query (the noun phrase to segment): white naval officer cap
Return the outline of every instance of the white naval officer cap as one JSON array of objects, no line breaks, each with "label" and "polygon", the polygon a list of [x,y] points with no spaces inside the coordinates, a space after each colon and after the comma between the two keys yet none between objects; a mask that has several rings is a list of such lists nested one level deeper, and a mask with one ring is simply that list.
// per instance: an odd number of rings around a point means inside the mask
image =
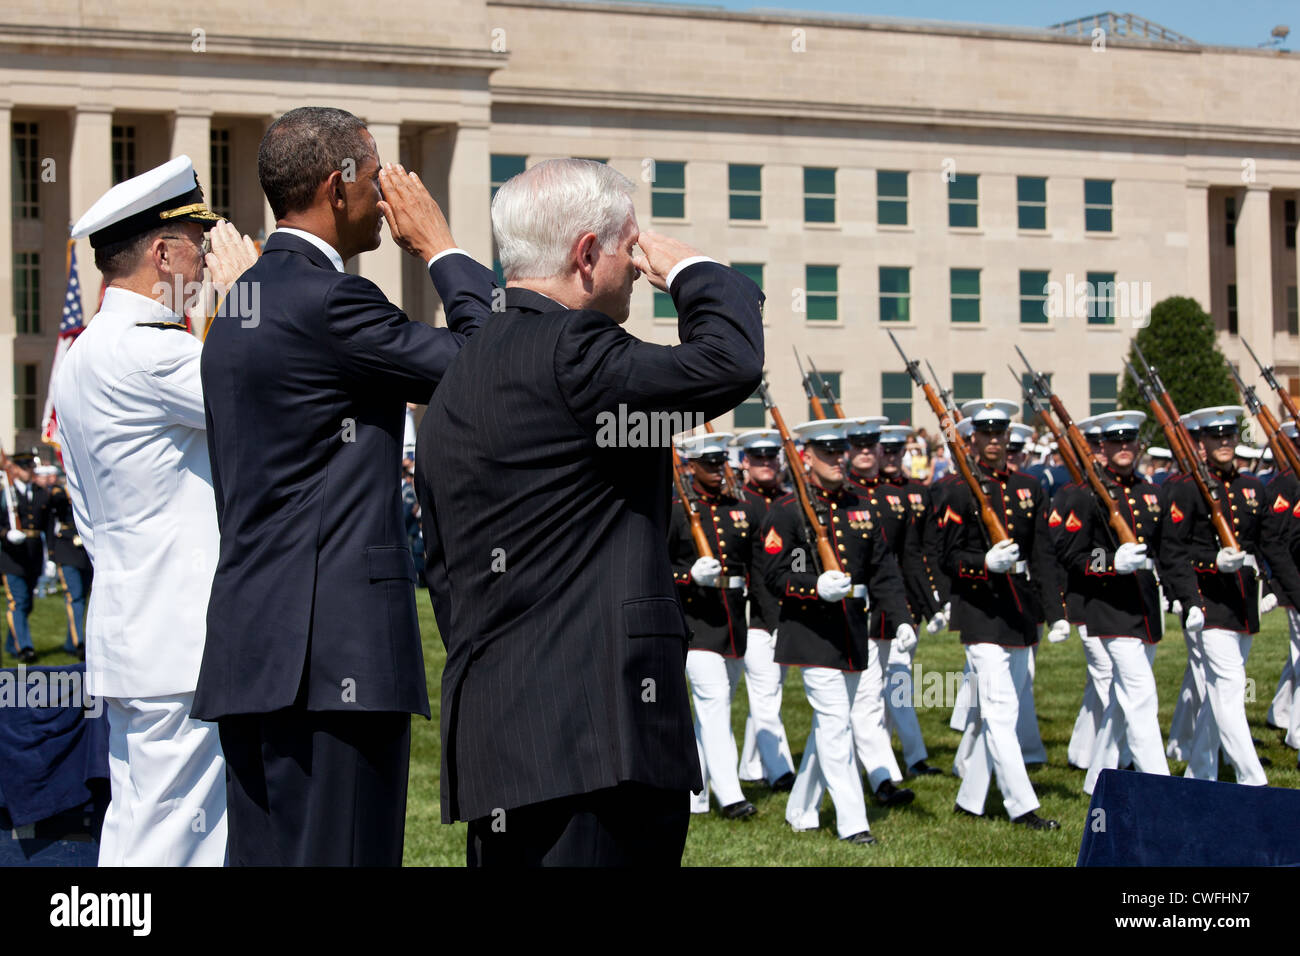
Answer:
[{"label": "white naval officer cap", "polygon": [[1261,450],[1244,444],[1238,444],[1235,449],[1235,456],[1247,459],[1257,459],[1261,458],[1262,454]]},{"label": "white naval officer cap", "polygon": [[792,430],[792,437],[805,444],[811,443],[821,445],[832,450],[836,449],[843,450],[847,448],[845,429],[848,423],[847,419],[824,419],[805,422],[795,426]]},{"label": "white naval officer cap", "polygon": [[880,428],[880,434],[879,441],[882,446],[903,446],[911,436],[913,430],[905,426],[888,425]]},{"label": "white naval officer cap", "polygon": [[845,438],[852,438],[858,436],[867,436],[872,437],[877,436],[881,433],[882,427],[889,423],[888,417],[880,416],[858,416],[844,419],[845,424],[844,433]]},{"label": "white naval officer cap", "polygon": [[1030,426],[1019,423],[1013,423],[1009,426],[1008,443],[1008,447],[1023,446],[1033,439],[1034,435],[1034,430]]},{"label": "white naval officer cap", "polygon": [[1136,437],[1136,433],[1146,421],[1147,417],[1144,412],[1133,410],[1125,410],[1099,414],[1089,419],[1100,432],[1103,438],[1114,440],[1128,433],[1132,433],[1129,439]]},{"label": "white naval officer cap", "polygon": [[[1187,417],[1195,423],[1195,430],[1220,436],[1238,431],[1239,427],[1239,420],[1245,413],[1244,407],[1238,405],[1209,406],[1189,412]],[[1189,422],[1188,429],[1192,431],[1193,427]]]},{"label": "white naval officer cap", "polygon": [[677,445],[683,456],[689,459],[696,459],[709,454],[719,454],[727,455],[727,446],[734,436],[727,432],[714,432],[688,435],[677,438]]},{"label": "white naval officer cap", "polygon": [[140,175],[117,184],[100,197],[72,228],[71,238],[89,237],[91,246],[97,248],[128,239],[172,222],[183,221],[195,222],[209,228],[221,219],[206,206],[190,157],[181,155]]},{"label": "white naval officer cap", "polygon": [[1158,446],[1152,446],[1147,449],[1147,454],[1154,459],[1171,460],[1173,456],[1171,451],[1166,448]]},{"label": "white naval officer cap", "polygon": [[1280,429],[1284,435],[1292,439],[1300,438],[1300,430],[1298,430],[1296,421],[1292,418],[1280,423]]},{"label": "white naval officer cap", "polygon": [[1013,416],[1019,412],[1020,406],[1015,402],[999,399],[978,399],[963,403],[961,410],[963,421],[972,421],[972,427],[982,422],[1004,422],[1009,425]]},{"label": "white naval officer cap", "polygon": [[746,453],[756,450],[780,451],[783,447],[780,432],[774,429],[754,429],[735,435],[730,444],[738,447]]}]

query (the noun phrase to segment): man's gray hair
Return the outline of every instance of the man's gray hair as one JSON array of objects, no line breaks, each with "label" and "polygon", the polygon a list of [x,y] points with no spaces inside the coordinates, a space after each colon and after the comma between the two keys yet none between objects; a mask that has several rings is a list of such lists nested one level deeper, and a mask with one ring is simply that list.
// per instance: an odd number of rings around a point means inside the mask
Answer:
[{"label": "man's gray hair", "polygon": [[584,233],[595,233],[602,252],[613,253],[634,210],[630,194],[635,187],[634,182],[601,162],[568,158],[543,161],[514,176],[499,188],[492,202],[491,217],[503,272],[507,280],[555,277],[565,272],[573,243]]}]

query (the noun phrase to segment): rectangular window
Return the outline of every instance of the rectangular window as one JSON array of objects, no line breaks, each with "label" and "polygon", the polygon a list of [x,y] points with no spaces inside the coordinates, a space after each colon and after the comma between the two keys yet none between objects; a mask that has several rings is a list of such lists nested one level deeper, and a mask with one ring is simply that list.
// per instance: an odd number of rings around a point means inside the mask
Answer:
[{"label": "rectangular window", "polygon": [[835,201],[836,197],[836,168],[805,167],[803,171],[804,175],[804,209],[805,223],[832,223],[836,221]]},{"label": "rectangular window", "polygon": [[880,300],[880,322],[910,322],[910,269],[906,267],[879,267]]},{"label": "rectangular window", "polygon": [[980,269],[964,269],[952,268],[950,272],[950,297],[951,322],[956,323],[978,323],[980,319]]},{"label": "rectangular window", "polygon": [[1118,406],[1118,379],[1116,375],[1108,373],[1089,374],[1090,416],[1116,411]]},{"label": "rectangular window", "polygon": [[658,319],[678,319],[678,313],[671,295],[665,292],[655,290],[653,294],[653,318]]},{"label": "rectangular window", "polygon": [[16,364],[14,366],[15,410],[15,426],[19,429],[34,429],[38,427],[37,414],[37,378],[38,366],[34,364]]},{"label": "rectangular window", "polygon": [[811,321],[838,321],[838,287],[837,266],[810,265],[806,267],[806,318]]},{"label": "rectangular window", "polygon": [[490,199],[495,197],[498,189],[507,181],[525,170],[527,157],[522,155],[492,154],[490,158]]},{"label": "rectangular window", "polygon": [[113,124],[111,130],[112,176],[114,185],[137,176],[136,155],[136,128],[132,125]]},{"label": "rectangular window", "polygon": [[1235,196],[1230,195],[1225,197],[1225,244],[1230,247],[1235,246],[1236,208]]},{"label": "rectangular window", "polygon": [[1292,249],[1296,248],[1297,214],[1297,201],[1294,199],[1284,200],[1284,239],[1286,248]]},{"label": "rectangular window", "polygon": [[1017,176],[1017,206],[1018,228],[1022,230],[1046,230],[1046,177]]},{"label": "rectangular window", "polygon": [[1228,329],[1229,334],[1234,335],[1238,335],[1238,319],[1237,288],[1236,284],[1228,284],[1227,291]]},{"label": "rectangular window", "polygon": [[1088,325],[1115,325],[1115,273],[1088,272],[1086,275],[1089,288],[1088,305]]},{"label": "rectangular window", "polygon": [[978,228],[978,175],[964,174],[954,177],[948,184],[948,215],[950,228]]},{"label": "rectangular window", "polygon": [[761,206],[761,165],[729,164],[728,171],[729,193],[729,219],[734,220],[760,220],[762,211]]},{"label": "rectangular window", "polygon": [[912,416],[912,380],[907,372],[883,372],[881,376],[882,415],[888,417],[891,424],[898,425],[910,424]]},{"label": "rectangular window", "polygon": [[[837,399],[841,399],[841,372],[829,372],[819,369],[820,376],[829,386],[832,393]],[[823,411],[829,416],[833,416],[833,409],[821,389],[817,377],[810,374],[810,378],[816,395],[823,407]],[[816,417],[811,401],[808,401],[808,419],[812,420]]]},{"label": "rectangular window", "polygon": [[1286,287],[1286,318],[1288,335],[1300,335],[1300,308],[1298,308],[1298,289],[1295,285]]},{"label": "rectangular window", "polygon": [[959,406],[965,402],[984,398],[983,389],[983,372],[953,372],[952,393],[954,402]]},{"label": "rectangular window", "polygon": [[685,163],[673,161],[655,161],[653,169],[654,176],[651,186],[651,214],[653,218],[672,219],[685,219]]},{"label": "rectangular window", "polygon": [[1111,232],[1113,227],[1112,216],[1113,209],[1112,200],[1112,192],[1113,182],[1105,180],[1085,180],[1084,189],[1085,231],[1090,232]]},{"label": "rectangular window", "polygon": [[230,130],[222,128],[211,128],[210,133],[210,166],[211,188],[207,190],[209,208],[219,216],[228,220],[231,218],[230,140]]},{"label": "rectangular window", "polygon": [[764,264],[760,263],[750,263],[732,262],[731,267],[745,276],[759,286],[760,290],[765,289],[764,282]]},{"label": "rectangular window", "polygon": [[877,224],[905,226],[908,224],[908,173],[904,171],[877,170]]},{"label": "rectangular window", "polygon": [[1019,282],[1020,324],[1048,324],[1047,305],[1047,286],[1049,279],[1049,271],[1019,270]]},{"label": "rectangular window", "polygon": [[735,409],[733,413],[733,428],[764,428],[766,419],[766,412],[760,395],[757,391]]},{"label": "rectangular window", "polygon": [[40,171],[39,146],[38,142],[39,124],[32,122],[13,122],[12,127],[12,194],[13,214],[16,219],[40,219],[39,191]]},{"label": "rectangular window", "polygon": [[[1021,411],[1021,418],[1024,423],[1035,428],[1044,428],[1047,426],[1038,415],[1033,412],[1030,404],[1022,402]],[[1021,372],[1021,385],[1022,393],[1034,392],[1033,378],[1028,372]],[[1050,388],[1053,373],[1049,372],[1042,373]]]},{"label": "rectangular window", "polygon": [[36,252],[20,252],[14,254],[13,283],[13,302],[17,334],[40,334],[40,254]]}]

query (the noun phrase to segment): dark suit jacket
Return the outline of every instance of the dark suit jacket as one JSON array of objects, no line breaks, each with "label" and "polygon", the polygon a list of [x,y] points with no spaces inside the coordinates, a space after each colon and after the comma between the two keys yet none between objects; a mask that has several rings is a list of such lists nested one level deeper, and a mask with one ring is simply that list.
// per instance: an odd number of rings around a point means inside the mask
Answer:
[{"label": "dark suit jacket", "polygon": [[[260,258],[238,281],[260,287],[258,323],[244,328],[238,318],[219,319],[205,341],[201,363],[209,446],[221,545],[208,608],[206,645],[192,713],[198,719],[274,711],[297,703],[311,710],[405,711],[430,715],[414,595],[415,574],[404,529],[400,492],[400,463],[406,402],[425,403],[470,333],[490,311],[491,273],[464,255],[445,256],[430,269],[447,308],[449,330],[410,320],[369,280],[336,271],[322,251],[298,237],[275,233]],[[247,290],[231,290],[242,302],[254,301]]]},{"label": "dark suit jacket", "polygon": [[[472,819],[510,808],[634,781],[684,791],[702,786],[684,677],[687,630],[674,588],[666,544],[671,480],[668,434],[702,423],[685,415],[699,412],[705,421],[739,404],[757,388],[763,364],[762,293],[748,278],[714,262],[683,269],[672,286],[682,345],[671,347],[641,342],[600,312],[568,310],[546,297],[523,289],[506,289],[505,308],[470,341],[440,386],[421,425],[416,468],[426,539],[426,576],[448,658],[442,681],[443,820]],[[652,448],[616,443],[620,404],[629,425],[652,413],[679,413]]]}]

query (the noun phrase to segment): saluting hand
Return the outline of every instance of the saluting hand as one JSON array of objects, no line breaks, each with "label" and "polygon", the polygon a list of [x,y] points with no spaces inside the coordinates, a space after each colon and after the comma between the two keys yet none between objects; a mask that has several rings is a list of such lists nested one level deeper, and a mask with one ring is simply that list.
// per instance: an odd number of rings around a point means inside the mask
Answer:
[{"label": "saluting hand", "polygon": [[205,261],[213,284],[220,296],[224,296],[235,282],[258,258],[257,247],[247,235],[242,235],[229,221],[221,220],[208,232],[212,250],[206,255]]},{"label": "saluting hand", "polygon": [[685,242],[654,232],[641,232],[637,242],[640,252],[633,256],[634,264],[653,286],[661,291],[668,291],[667,278],[675,266],[684,259],[703,254]]},{"label": "saluting hand", "polygon": [[448,223],[439,205],[429,193],[416,173],[407,171],[399,164],[386,163],[379,173],[380,185],[384,198],[378,204],[387,221],[391,237],[403,250],[426,262],[435,255],[455,246]]}]

